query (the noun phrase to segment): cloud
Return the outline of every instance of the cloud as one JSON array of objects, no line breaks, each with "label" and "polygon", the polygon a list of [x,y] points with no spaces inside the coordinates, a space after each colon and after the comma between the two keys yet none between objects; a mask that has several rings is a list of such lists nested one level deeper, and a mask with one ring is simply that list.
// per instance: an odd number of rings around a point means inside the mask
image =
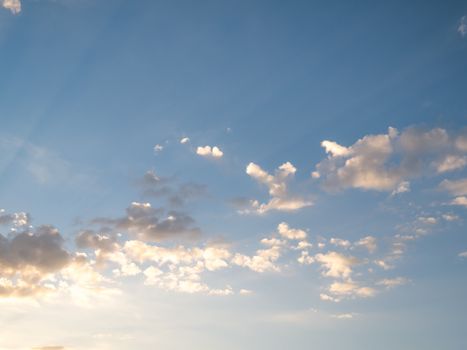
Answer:
[{"label": "cloud", "polygon": [[62,346],[42,346],[44,347],[39,347],[31,348],[34,350],[66,350],[66,348]]},{"label": "cloud", "polygon": [[254,212],[262,214],[272,210],[285,211],[294,211],[312,205],[311,201],[309,201],[297,196],[293,196],[288,193],[287,181],[295,175],[296,169],[290,162],[286,162],[277,169],[274,175],[269,174],[258,165],[254,163],[249,163],[245,170],[247,174],[258,182],[268,187],[270,198],[269,202],[265,203],[261,203],[257,200],[249,200],[249,208],[245,209],[239,212],[246,213]]},{"label": "cloud", "polygon": [[368,287],[361,287],[356,283],[350,280],[342,282],[335,282],[331,284],[328,290],[331,294],[341,297],[361,297],[365,298],[374,296],[376,293],[375,289]]},{"label": "cloud", "polygon": [[365,247],[368,251],[369,253],[373,253],[376,251],[377,247],[376,238],[371,236],[367,236],[354,243],[354,245],[357,247]]},{"label": "cloud", "polygon": [[467,178],[463,178],[465,179],[455,180],[443,180],[440,184],[440,188],[446,191],[452,195],[455,196],[460,196],[467,195]]},{"label": "cloud", "polygon": [[170,206],[177,207],[182,207],[189,201],[201,197],[207,193],[207,186],[191,182],[179,184],[177,183],[175,178],[162,177],[157,175],[155,171],[151,170],[146,172],[142,179],[139,182],[143,190],[143,194],[146,196],[158,198],[165,198]]},{"label": "cloud", "polygon": [[459,253],[458,256],[462,258],[467,258],[467,251],[466,251]]},{"label": "cloud", "polygon": [[402,277],[398,277],[396,278],[388,279],[384,279],[376,283],[378,285],[384,286],[388,288],[391,288],[402,285],[406,284],[410,281],[406,278]]},{"label": "cloud", "polygon": [[199,146],[201,147],[197,147],[196,153],[201,156],[211,158],[217,159],[221,158],[224,154],[217,146],[212,147],[210,146],[205,146],[203,147]]},{"label": "cloud", "polygon": [[302,240],[306,239],[307,235],[307,233],[303,230],[290,228],[288,224],[284,222],[282,222],[278,225],[277,229],[279,234],[284,237],[290,240]]},{"label": "cloud", "polygon": [[186,137],[184,137],[180,139],[180,143],[183,144],[189,143],[190,142],[190,138]]},{"label": "cloud", "polygon": [[353,319],[353,314],[349,313],[344,313],[340,314],[334,314],[330,316],[337,319],[345,320],[346,319]]},{"label": "cloud", "polygon": [[150,203],[133,202],[126,210],[126,216],[117,219],[103,218],[95,218],[92,223],[110,226],[115,231],[124,231],[139,239],[146,241],[152,241],[156,242],[168,239],[176,239],[185,238],[192,239],[200,235],[200,229],[194,226],[195,221],[192,217],[182,212],[171,210],[167,211],[162,208],[153,208]]},{"label": "cloud", "polygon": [[15,230],[17,228],[24,227],[29,225],[31,220],[29,214],[24,212],[19,212],[15,213],[7,214],[4,209],[0,209],[0,225],[10,225],[14,226]]},{"label": "cloud", "polygon": [[280,267],[274,263],[281,257],[281,253],[282,247],[275,245],[267,249],[263,249],[257,250],[255,256],[249,256],[242,254],[238,253],[233,257],[232,262],[235,266],[236,265],[249,268],[253,271],[261,273],[266,272],[276,272],[280,271]]},{"label": "cloud", "polygon": [[40,226],[33,230],[24,231],[19,233],[15,232],[8,238],[0,234],[0,297],[8,297],[12,296],[19,297],[29,296],[39,294],[51,288],[47,286],[47,279],[50,275],[58,272],[70,263],[71,258],[68,252],[63,247],[64,241],[57,229],[52,226],[45,225]]},{"label": "cloud", "polygon": [[444,190],[450,194],[454,197],[449,204],[454,205],[467,207],[467,178],[456,180],[444,180],[440,183],[439,187]]},{"label": "cloud", "polygon": [[316,170],[312,172],[312,177],[321,180],[325,188],[330,191],[334,191],[349,188],[357,188],[365,190],[390,191],[393,195],[409,191],[410,187],[409,179],[419,177],[426,173],[444,173],[464,168],[467,164],[467,149],[466,135],[456,137],[448,134],[446,130],[439,128],[428,130],[416,128],[408,128],[400,133],[395,129],[390,127],[386,134],[367,135],[348,147],[342,146],[333,141],[325,140],[321,144],[328,155],[326,159],[317,164]]},{"label": "cloud", "polygon": [[161,152],[164,148],[164,146],[159,144],[156,144],[153,149],[154,149],[154,151],[156,154]]},{"label": "cloud", "polygon": [[21,1],[19,0],[3,0],[2,5],[4,8],[10,10],[13,14],[17,14],[21,12]]},{"label": "cloud", "polygon": [[349,278],[352,272],[352,267],[358,264],[359,260],[357,258],[350,256],[346,256],[336,252],[332,251],[325,254],[319,254],[315,255],[315,260],[322,265],[323,270],[323,275],[328,277],[341,278]]},{"label": "cloud", "polygon": [[351,242],[350,241],[337,238],[331,238],[329,242],[334,245],[345,249],[350,248],[351,244]]},{"label": "cloud", "polygon": [[460,19],[459,24],[457,30],[462,37],[464,37],[467,33],[467,16],[464,16]]}]

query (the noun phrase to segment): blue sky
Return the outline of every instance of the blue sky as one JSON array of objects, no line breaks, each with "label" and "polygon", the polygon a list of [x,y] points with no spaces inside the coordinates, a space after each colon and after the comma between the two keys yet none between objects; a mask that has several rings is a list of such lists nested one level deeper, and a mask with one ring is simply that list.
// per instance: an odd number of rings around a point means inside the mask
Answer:
[{"label": "blue sky", "polygon": [[359,2],[279,1],[0,0],[0,217],[0,350],[213,349],[466,349],[467,241],[465,226],[467,203],[467,3],[463,1]]}]

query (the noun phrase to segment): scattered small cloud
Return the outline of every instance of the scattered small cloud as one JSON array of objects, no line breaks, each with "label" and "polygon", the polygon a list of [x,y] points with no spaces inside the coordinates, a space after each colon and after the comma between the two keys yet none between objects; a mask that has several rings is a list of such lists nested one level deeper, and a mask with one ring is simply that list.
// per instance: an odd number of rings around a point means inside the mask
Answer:
[{"label": "scattered small cloud", "polygon": [[190,138],[188,137],[184,137],[180,139],[180,144],[186,144],[190,142]]},{"label": "scattered small cloud", "polygon": [[457,30],[462,37],[465,37],[467,33],[467,16],[464,16],[460,19],[459,24]]},{"label": "scattered small cloud", "polygon": [[196,152],[199,155],[205,157],[211,158],[218,159],[222,158],[224,154],[219,147],[215,146],[212,147],[207,145],[207,146],[200,147],[202,146],[197,147]]}]

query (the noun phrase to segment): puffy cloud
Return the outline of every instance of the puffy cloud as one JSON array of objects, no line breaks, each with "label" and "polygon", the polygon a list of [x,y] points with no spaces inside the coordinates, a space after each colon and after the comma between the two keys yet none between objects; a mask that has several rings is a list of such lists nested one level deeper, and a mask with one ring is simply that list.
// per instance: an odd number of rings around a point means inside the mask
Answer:
[{"label": "puffy cloud", "polygon": [[376,238],[372,236],[367,236],[354,243],[355,246],[360,247],[364,247],[371,253],[375,252],[377,248]]},{"label": "puffy cloud", "polygon": [[238,253],[233,257],[232,262],[233,264],[251,269],[253,271],[261,273],[264,272],[275,272],[280,271],[280,267],[275,264],[281,255],[281,246],[273,246],[269,248],[257,250],[255,256],[249,256]]},{"label": "puffy cloud", "polygon": [[450,204],[455,205],[467,207],[467,196],[461,196],[454,198],[450,203]]},{"label": "puffy cloud", "polygon": [[301,251],[301,254],[299,258],[297,258],[297,260],[300,264],[305,265],[309,265],[313,263],[314,263],[315,259],[311,256],[310,256],[308,251]]},{"label": "puffy cloud", "polygon": [[119,247],[115,236],[104,233],[97,233],[92,230],[84,230],[79,232],[75,238],[75,241],[78,248],[83,248],[85,249],[90,248],[95,250],[99,250],[105,252],[111,252],[117,250]]},{"label": "puffy cloud", "polygon": [[153,149],[154,149],[155,154],[156,153],[160,153],[164,148],[164,146],[159,144],[156,144]]},{"label": "puffy cloud", "polygon": [[51,226],[40,226],[33,231],[26,231],[19,233],[15,233],[12,237],[7,238],[0,234],[0,297],[21,296],[28,296],[42,293],[50,289],[47,285],[47,278],[51,275],[58,272],[66,266],[70,261],[70,255],[63,247],[64,241],[57,229]]},{"label": "puffy cloud", "polygon": [[5,8],[9,10],[14,14],[19,14],[17,13],[21,12],[21,1],[19,0],[3,0],[2,5]]},{"label": "puffy cloud", "polygon": [[335,142],[326,140],[322,142],[322,146],[328,155],[326,159],[317,164],[316,170],[312,172],[312,178],[321,178],[325,187],[329,190],[338,190],[348,188],[357,188],[366,190],[391,191],[393,195],[409,191],[409,178],[415,178],[432,169],[439,173],[447,172],[464,168],[467,164],[466,149],[463,135],[456,137],[450,136],[446,130],[439,128],[428,130],[423,130],[416,128],[409,128],[400,133],[395,128],[389,128],[387,134],[367,135],[348,147],[342,146]]},{"label": "puffy cloud", "polygon": [[126,231],[139,239],[156,242],[167,239],[188,238],[193,238],[198,236],[200,232],[199,228],[194,227],[194,219],[190,216],[184,213],[172,210],[167,212],[161,208],[153,208],[150,203],[133,202],[126,210],[126,216],[118,219],[98,218],[93,220],[94,223],[112,226],[114,230],[118,231],[122,230]]},{"label": "puffy cloud", "polygon": [[22,212],[13,213],[9,214],[10,213],[5,213],[4,209],[0,209],[0,225],[11,225],[17,228],[28,226],[30,223],[30,217],[28,213]]},{"label": "puffy cloud", "polygon": [[261,214],[265,213],[271,210],[288,211],[293,211],[312,205],[311,201],[309,201],[297,196],[291,196],[288,192],[287,181],[296,174],[296,169],[290,162],[286,162],[277,169],[274,176],[270,174],[254,163],[249,163],[246,169],[247,174],[258,182],[268,187],[270,198],[269,202],[265,203],[261,203],[256,200],[250,200],[249,202],[250,208],[246,209],[240,212],[248,213],[252,211]]},{"label": "puffy cloud", "polygon": [[302,240],[306,239],[307,235],[307,233],[303,230],[290,228],[287,223],[283,222],[278,225],[277,229],[279,234],[284,237],[290,240]]},{"label": "puffy cloud", "polygon": [[352,267],[358,264],[359,260],[357,258],[350,256],[346,256],[336,252],[332,251],[325,254],[319,254],[315,255],[315,260],[322,265],[324,269],[323,274],[325,276],[337,278],[349,278],[352,272]]},{"label": "puffy cloud", "polygon": [[338,238],[331,238],[329,242],[334,245],[337,246],[347,249],[348,248],[350,248],[351,244],[351,242],[350,241]]},{"label": "puffy cloud", "polygon": [[190,138],[186,137],[184,137],[180,139],[180,143],[183,144],[189,143],[190,142]]},{"label": "puffy cloud", "polygon": [[206,157],[208,157],[218,159],[222,157],[224,153],[220,150],[220,148],[216,146],[212,147],[207,145],[208,146],[200,147],[202,146],[197,147],[196,153],[201,156]]}]

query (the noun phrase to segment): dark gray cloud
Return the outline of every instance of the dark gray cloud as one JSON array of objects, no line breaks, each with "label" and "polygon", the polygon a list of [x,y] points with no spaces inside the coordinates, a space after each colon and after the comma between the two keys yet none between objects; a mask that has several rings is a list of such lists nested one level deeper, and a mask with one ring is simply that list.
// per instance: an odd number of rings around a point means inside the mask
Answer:
[{"label": "dark gray cloud", "polygon": [[196,237],[200,234],[200,230],[195,225],[195,220],[189,215],[183,212],[172,210],[167,211],[162,208],[154,208],[148,203],[133,202],[126,210],[126,216],[117,219],[105,218],[97,218],[92,221],[95,224],[107,225],[112,228],[113,232],[125,232],[139,239],[156,242],[169,239],[177,239],[184,238],[192,239]]},{"label": "dark gray cloud", "polygon": [[173,207],[179,207],[184,206],[186,202],[203,196],[207,194],[207,186],[191,182],[187,183],[178,184],[175,178],[171,177],[162,177],[158,175],[153,171],[147,171],[139,183],[143,190],[143,195],[149,197],[166,199],[168,204]]},{"label": "dark gray cloud", "polygon": [[45,225],[39,227],[32,232],[26,231],[15,235],[9,239],[0,234],[0,275],[10,272],[20,271],[29,267],[34,268],[43,273],[53,272],[61,269],[69,262],[70,256],[63,246],[64,241],[58,230],[54,226]]}]

